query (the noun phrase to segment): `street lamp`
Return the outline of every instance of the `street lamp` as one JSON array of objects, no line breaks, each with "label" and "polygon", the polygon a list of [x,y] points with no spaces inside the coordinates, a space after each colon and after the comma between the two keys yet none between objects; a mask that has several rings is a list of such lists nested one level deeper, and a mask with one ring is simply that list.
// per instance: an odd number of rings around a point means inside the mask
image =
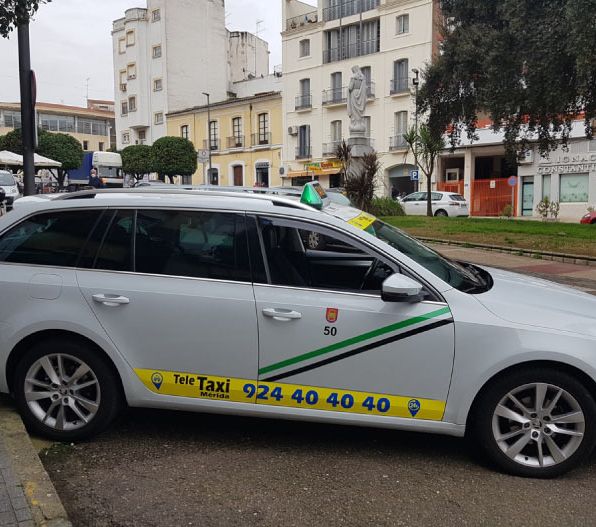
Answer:
[{"label": "street lamp", "polygon": [[[415,88],[415,126],[416,140],[414,144],[415,156],[417,160],[418,131],[418,92],[420,80],[419,77],[419,71],[417,68],[413,68],[412,73],[416,74],[412,81]],[[416,191],[418,191],[420,182],[419,183],[419,179],[416,183]]]},{"label": "street lamp", "polygon": [[208,140],[207,140],[209,156],[209,164],[208,181],[208,185],[211,185],[212,169],[212,159],[211,136],[211,127],[210,104],[210,94],[205,92],[202,93],[207,97],[208,124]]}]

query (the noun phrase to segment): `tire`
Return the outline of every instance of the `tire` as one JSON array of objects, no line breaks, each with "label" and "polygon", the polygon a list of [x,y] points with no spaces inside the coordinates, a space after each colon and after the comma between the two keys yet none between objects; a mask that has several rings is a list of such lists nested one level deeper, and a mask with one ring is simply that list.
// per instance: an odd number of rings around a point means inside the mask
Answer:
[{"label": "tire", "polygon": [[[596,440],[596,404],[593,397],[585,386],[573,376],[566,372],[540,367],[512,373],[497,379],[484,390],[475,406],[471,424],[472,438],[487,457],[504,472],[517,476],[544,479],[557,477],[575,468],[592,453]],[[542,396],[543,402],[537,414],[535,400]],[[511,395],[523,406],[523,410],[511,399]],[[559,421],[562,415],[566,415],[569,422]],[[555,401],[554,408],[548,408]],[[556,432],[555,428],[566,432]]]},{"label": "tire", "polygon": [[445,210],[441,209],[435,213],[435,217],[449,217],[449,215]]},{"label": "tire", "polygon": [[324,237],[319,233],[312,231],[307,234],[307,245],[310,250],[322,250],[325,248],[326,244]]},{"label": "tire", "polygon": [[[20,360],[15,369],[14,390],[17,407],[28,430],[49,439],[63,442],[78,441],[91,437],[100,433],[115,419],[122,405],[121,389],[117,377],[105,359],[93,348],[72,340],[54,338],[37,344],[27,351]],[[60,378],[59,359],[63,373]],[[53,370],[52,378],[47,372]]]}]

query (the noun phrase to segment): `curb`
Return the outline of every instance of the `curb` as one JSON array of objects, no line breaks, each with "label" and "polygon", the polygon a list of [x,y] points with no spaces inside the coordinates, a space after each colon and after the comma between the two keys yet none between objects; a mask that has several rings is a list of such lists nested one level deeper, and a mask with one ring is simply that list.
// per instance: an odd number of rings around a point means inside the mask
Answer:
[{"label": "curb", "polygon": [[72,527],[62,503],[47,473],[44,468],[19,415],[9,404],[6,398],[0,397],[0,435],[9,454],[14,472],[21,481],[36,527]]},{"label": "curb", "polygon": [[426,243],[431,243],[456,246],[473,249],[482,249],[488,251],[506,253],[518,256],[535,257],[541,257],[543,260],[556,261],[564,263],[587,266],[596,266],[596,257],[592,257],[562,253],[539,251],[528,249],[516,248],[458,241],[431,238],[421,237],[415,237],[419,240]]}]

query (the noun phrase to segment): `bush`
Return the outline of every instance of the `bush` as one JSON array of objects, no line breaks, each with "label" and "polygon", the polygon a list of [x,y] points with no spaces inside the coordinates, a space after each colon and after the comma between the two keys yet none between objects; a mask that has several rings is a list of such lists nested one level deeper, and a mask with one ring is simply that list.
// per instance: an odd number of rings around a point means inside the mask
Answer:
[{"label": "bush", "polygon": [[389,197],[383,197],[381,198],[377,197],[372,200],[371,207],[371,213],[378,217],[401,216],[405,216],[404,210],[401,204]]}]

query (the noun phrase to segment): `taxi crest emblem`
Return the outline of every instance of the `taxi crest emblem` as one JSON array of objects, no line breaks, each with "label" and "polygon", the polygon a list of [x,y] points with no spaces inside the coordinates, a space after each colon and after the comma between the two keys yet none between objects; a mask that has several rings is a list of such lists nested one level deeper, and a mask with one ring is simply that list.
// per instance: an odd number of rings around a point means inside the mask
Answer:
[{"label": "taxi crest emblem", "polygon": [[327,308],[326,313],[326,318],[327,322],[332,323],[333,323],[337,322],[339,314],[339,309],[335,308]]}]

